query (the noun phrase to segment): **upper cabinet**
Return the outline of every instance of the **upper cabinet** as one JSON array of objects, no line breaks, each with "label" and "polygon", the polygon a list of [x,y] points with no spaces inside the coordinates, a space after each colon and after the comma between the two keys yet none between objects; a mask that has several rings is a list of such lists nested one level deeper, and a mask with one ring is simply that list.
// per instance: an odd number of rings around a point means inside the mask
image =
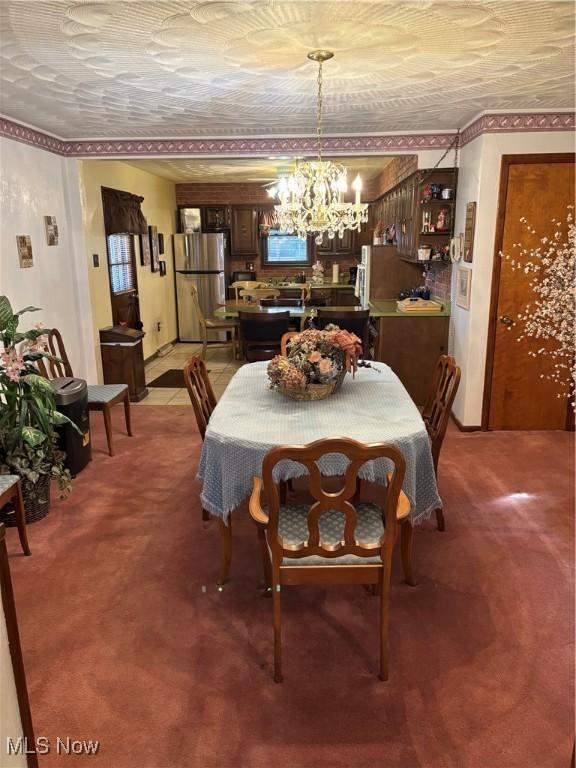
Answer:
[{"label": "upper cabinet", "polygon": [[255,256],[259,254],[258,220],[258,212],[253,208],[233,207],[232,212],[232,256]]},{"label": "upper cabinet", "polygon": [[413,261],[440,261],[447,258],[450,240],[453,234],[457,173],[455,167],[441,169],[423,169],[407,178],[371,205],[370,216],[371,226],[375,233],[382,233],[382,244],[395,244],[402,259]]},{"label": "upper cabinet", "polygon": [[202,218],[202,232],[218,231],[230,228],[231,222],[230,207],[223,205],[215,205],[213,206],[203,206],[201,210]]},{"label": "upper cabinet", "polygon": [[336,234],[331,240],[326,233],[324,233],[322,243],[315,245],[315,252],[317,257],[327,257],[350,256],[356,254],[356,232],[349,230],[344,230],[342,239]]}]

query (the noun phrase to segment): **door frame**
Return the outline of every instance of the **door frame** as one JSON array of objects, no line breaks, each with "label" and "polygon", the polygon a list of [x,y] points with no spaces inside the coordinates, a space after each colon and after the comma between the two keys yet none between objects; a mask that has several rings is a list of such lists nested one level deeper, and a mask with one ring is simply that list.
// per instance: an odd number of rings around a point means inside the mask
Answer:
[{"label": "door frame", "polygon": [[[510,166],[517,164],[559,163],[575,163],[576,153],[539,153],[537,154],[510,154],[502,155],[501,160],[500,176],[491,283],[490,302],[483,398],[481,427],[482,431],[489,431],[489,420],[492,380],[494,368],[494,355],[496,340],[498,306],[502,259],[499,255],[502,247]],[[567,402],[566,424],[564,429],[575,429],[570,414],[571,414],[570,403]]]}]

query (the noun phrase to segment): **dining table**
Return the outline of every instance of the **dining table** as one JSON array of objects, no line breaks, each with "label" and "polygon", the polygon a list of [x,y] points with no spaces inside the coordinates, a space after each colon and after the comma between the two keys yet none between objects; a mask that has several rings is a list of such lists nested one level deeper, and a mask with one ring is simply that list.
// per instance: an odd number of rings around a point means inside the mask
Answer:
[{"label": "dining table", "polygon": [[[268,363],[264,361],[243,365],[232,378],[212,414],[206,431],[197,475],[202,484],[201,501],[204,509],[228,524],[230,513],[250,496],[254,477],[261,474],[263,458],[272,448],[282,445],[304,445],[320,439],[335,437],[348,437],[363,443],[390,443],[404,454],[406,468],[403,489],[411,504],[410,520],[413,525],[420,524],[442,505],[438,492],[429,438],[421,414],[395,373],[385,363],[371,362],[369,367],[360,367],[354,376],[348,373],[339,389],[327,398],[313,401],[295,401],[270,388],[266,370]],[[392,466],[386,459],[365,462],[359,472],[360,479],[386,485],[386,477]],[[320,470],[327,476],[345,475],[347,463],[345,457],[331,453],[320,462]],[[308,474],[300,463],[285,461],[278,464],[275,471],[275,481],[285,481]]]}]

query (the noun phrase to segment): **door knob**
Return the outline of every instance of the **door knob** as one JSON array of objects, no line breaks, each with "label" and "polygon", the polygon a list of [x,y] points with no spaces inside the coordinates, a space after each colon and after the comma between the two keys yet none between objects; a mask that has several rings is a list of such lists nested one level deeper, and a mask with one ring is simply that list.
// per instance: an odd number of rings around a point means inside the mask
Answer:
[{"label": "door knob", "polygon": [[514,323],[513,319],[509,316],[508,315],[504,315],[500,317],[500,322],[509,327],[513,325]]}]

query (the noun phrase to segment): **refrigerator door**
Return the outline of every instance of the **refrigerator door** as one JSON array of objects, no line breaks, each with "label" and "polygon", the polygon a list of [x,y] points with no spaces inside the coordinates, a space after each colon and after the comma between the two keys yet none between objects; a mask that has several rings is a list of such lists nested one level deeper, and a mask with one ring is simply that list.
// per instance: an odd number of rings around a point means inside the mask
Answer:
[{"label": "refrigerator door", "polygon": [[208,234],[195,233],[182,235],[174,235],[174,249],[175,271],[186,272],[217,272],[224,271],[225,265],[225,250],[226,242],[224,234]]},{"label": "refrigerator door", "polygon": [[224,271],[225,267],[225,253],[226,241],[224,233],[212,233],[199,235],[202,240],[201,247],[201,265],[200,270],[205,271]]},{"label": "refrigerator door", "polygon": [[[176,273],[176,285],[179,341],[188,342],[199,342],[203,341],[201,326],[193,305],[191,294],[191,286],[197,287],[200,306],[205,317],[210,319],[218,306],[225,303],[225,280],[223,272],[210,274]],[[227,335],[221,332],[208,331],[208,341],[224,341]]]}]

